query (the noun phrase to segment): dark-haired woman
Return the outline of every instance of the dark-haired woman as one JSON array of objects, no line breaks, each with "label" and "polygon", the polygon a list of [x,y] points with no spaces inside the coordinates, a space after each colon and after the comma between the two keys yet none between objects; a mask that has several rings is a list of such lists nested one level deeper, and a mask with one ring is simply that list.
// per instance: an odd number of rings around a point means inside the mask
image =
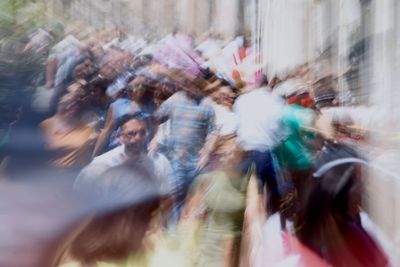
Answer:
[{"label": "dark-haired woman", "polygon": [[65,240],[60,246],[54,258],[54,266],[71,267],[101,267],[105,266],[120,267],[130,266],[134,267],[145,266],[149,264],[148,249],[145,244],[145,238],[151,224],[154,213],[159,207],[162,196],[156,179],[145,169],[134,168],[128,164],[123,164],[109,170],[99,177],[94,178],[79,189],[93,206],[93,214],[91,218],[87,218],[68,234]]},{"label": "dark-haired woman", "polygon": [[290,262],[289,266],[325,266],[342,267],[346,266],[365,267],[382,267],[391,266],[387,257],[378,243],[363,227],[362,213],[360,209],[362,196],[362,182],[360,166],[366,162],[359,158],[355,152],[345,145],[327,142],[315,160],[311,177],[306,177],[308,186],[304,188],[300,198],[297,213],[292,222],[292,226],[283,232],[279,232],[276,217],[268,220],[264,228],[265,241],[259,252],[257,266],[274,266],[285,261]]}]

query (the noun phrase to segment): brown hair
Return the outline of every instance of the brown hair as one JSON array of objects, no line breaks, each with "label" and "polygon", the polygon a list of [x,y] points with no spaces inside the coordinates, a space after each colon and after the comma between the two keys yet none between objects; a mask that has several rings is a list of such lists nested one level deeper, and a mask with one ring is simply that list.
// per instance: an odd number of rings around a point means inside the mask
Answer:
[{"label": "brown hair", "polygon": [[71,256],[79,262],[90,263],[103,260],[119,260],[127,258],[129,254],[137,252],[142,248],[142,242],[151,220],[153,211],[157,209],[159,203],[157,199],[143,204],[122,209],[96,217],[90,221],[84,229],[76,236],[71,245],[69,251]]},{"label": "brown hair", "polygon": [[103,204],[101,208],[102,212],[96,214],[82,229],[75,232],[75,236],[69,239],[72,240],[67,249],[71,257],[79,262],[87,264],[94,263],[98,261],[114,261],[125,259],[132,253],[136,253],[142,249],[142,245],[143,239],[150,225],[153,214],[159,207],[160,198],[156,181],[148,171],[138,166],[133,168],[127,165],[122,165],[110,169],[95,182],[89,186],[95,193],[96,200]]}]

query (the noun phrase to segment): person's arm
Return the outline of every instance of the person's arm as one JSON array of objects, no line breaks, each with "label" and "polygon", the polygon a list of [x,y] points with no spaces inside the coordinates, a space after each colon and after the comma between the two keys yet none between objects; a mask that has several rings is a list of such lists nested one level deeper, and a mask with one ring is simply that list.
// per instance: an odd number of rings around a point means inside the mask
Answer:
[{"label": "person's arm", "polygon": [[161,131],[160,126],[156,126],[155,132],[154,136],[150,142],[149,147],[149,153],[150,155],[154,155],[156,152],[158,148],[158,144],[160,143],[161,135]]},{"label": "person's arm", "polygon": [[157,128],[154,134],[154,136],[150,143],[149,148],[149,152],[150,154],[154,154],[157,150],[160,139],[161,133],[160,124],[161,124],[169,119],[173,105],[174,98],[173,94],[171,97],[167,99],[164,103],[162,103],[158,110],[155,113],[155,117],[154,124],[155,124]]},{"label": "person's arm", "polygon": [[216,143],[218,139],[218,129],[216,128],[215,121],[215,114],[213,109],[210,110],[207,132],[207,136],[204,144],[200,152],[200,155],[199,160],[197,165],[197,169],[200,170],[204,168],[207,164],[209,161],[211,153],[214,151]]},{"label": "person's arm", "polygon": [[46,81],[45,88],[50,88],[54,86],[55,79],[57,71],[58,65],[58,59],[55,57],[50,59],[49,60],[46,66]]},{"label": "person's arm", "polygon": [[199,160],[197,165],[197,169],[200,170],[204,168],[208,163],[210,159],[210,157],[215,148],[216,143],[218,139],[218,135],[217,132],[213,132],[213,133],[208,135],[205,143],[203,147],[200,152],[200,155]]},{"label": "person's arm", "polygon": [[101,132],[97,140],[92,156],[93,158],[101,154],[103,151],[109,140],[111,135],[115,129],[116,127],[116,122],[113,114],[111,106],[107,112],[106,119],[104,128]]},{"label": "person's arm", "polygon": [[173,106],[174,108],[175,103],[174,103],[176,96],[176,94],[173,94],[173,95],[163,102],[155,113],[155,118],[156,124],[160,124],[168,120],[172,111]]}]

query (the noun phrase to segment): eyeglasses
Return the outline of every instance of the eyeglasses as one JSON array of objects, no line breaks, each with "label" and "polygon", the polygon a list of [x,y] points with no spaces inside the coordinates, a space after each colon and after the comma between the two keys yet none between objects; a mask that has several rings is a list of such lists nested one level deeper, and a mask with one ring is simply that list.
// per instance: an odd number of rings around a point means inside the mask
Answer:
[{"label": "eyeglasses", "polygon": [[137,136],[137,135],[144,136],[146,135],[146,131],[144,130],[141,130],[137,131],[132,131],[125,133],[121,133],[121,135],[122,137],[130,140],[131,139]]}]

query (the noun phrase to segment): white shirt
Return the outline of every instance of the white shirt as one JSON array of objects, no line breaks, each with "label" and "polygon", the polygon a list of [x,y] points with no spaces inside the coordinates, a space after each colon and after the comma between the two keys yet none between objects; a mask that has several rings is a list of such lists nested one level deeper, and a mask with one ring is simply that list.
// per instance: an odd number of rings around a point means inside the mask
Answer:
[{"label": "white shirt", "polygon": [[227,107],[221,105],[215,104],[213,106],[215,114],[215,120],[216,126],[219,131],[219,135],[223,136],[233,134],[235,134],[238,128],[238,119],[236,114],[228,109]]},{"label": "white shirt", "polygon": [[238,137],[238,141],[242,148],[247,151],[254,150],[264,152],[270,149],[279,142],[280,138],[278,135],[280,127],[280,121],[283,114],[283,105],[282,100],[270,93],[267,88],[259,88],[242,95],[235,102],[233,110],[237,115],[239,123],[239,127],[237,133]]},{"label": "white shirt", "polygon": [[[111,168],[124,164],[130,160],[125,151],[125,146],[121,145],[108,152],[97,157],[86,167],[81,172],[77,178],[74,185],[77,189],[80,185],[99,177]],[[157,153],[151,156],[143,153],[135,163],[139,163],[150,173],[156,178],[160,186],[161,193],[164,194],[170,193],[173,185],[173,170],[167,158],[161,154]]]}]

